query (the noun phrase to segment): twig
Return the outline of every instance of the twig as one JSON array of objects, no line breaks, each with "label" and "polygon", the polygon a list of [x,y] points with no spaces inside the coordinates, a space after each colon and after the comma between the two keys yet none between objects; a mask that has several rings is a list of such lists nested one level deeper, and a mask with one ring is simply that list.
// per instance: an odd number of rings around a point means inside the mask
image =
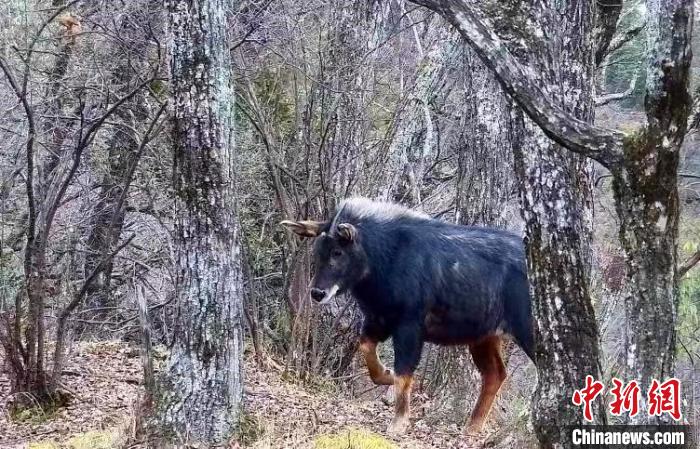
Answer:
[{"label": "twig", "polygon": [[73,311],[82,301],[93,281],[104,269],[108,261],[114,258],[116,254],[124,248],[135,238],[135,234],[132,234],[110,254],[100,261],[89,276],[85,280],[80,290],[76,293],[71,301],[61,312],[58,319],[54,357],[54,363],[52,375],[51,384],[55,386],[59,381],[62,365],[63,352],[65,344],[65,332],[67,319]]},{"label": "twig", "polygon": [[609,55],[620,48],[633,39],[646,27],[646,21],[637,27],[632,28],[628,30],[624,33],[619,35],[612,39],[606,51],[606,54]]},{"label": "twig", "polygon": [[680,279],[690,270],[696,265],[700,262],[700,250],[697,250],[694,254],[689,257],[684,263],[677,268],[678,279]]},{"label": "twig", "polygon": [[621,100],[630,97],[633,93],[635,89],[639,74],[639,71],[636,71],[630,81],[629,86],[625,91],[617,93],[613,93],[601,96],[595,98],[595,105],[600,106],[605,105],[613,101]]}]

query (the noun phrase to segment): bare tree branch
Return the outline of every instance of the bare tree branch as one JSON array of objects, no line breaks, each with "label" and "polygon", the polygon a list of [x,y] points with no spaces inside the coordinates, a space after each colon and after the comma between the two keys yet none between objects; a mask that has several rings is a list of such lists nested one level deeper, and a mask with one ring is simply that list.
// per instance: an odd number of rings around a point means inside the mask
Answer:
[{"label": "bare tree branch", "polygon": [[[14,92],[23,106],[27,120],[28,126],[26,146],[27,168],[27,173],[25,177],[25,184],[27,196],[28,214],[27,220],[25,254],[23,265],[27,281],[24,287],[29,298],[30,288],[32,258],[36,233],[36,204],[33,185],[34,161],[34,145],[36,137],[36,127],[34,117],[34,112],[27,98],[26,89],[19,87],[4,59],[0,56],[0,66]],[[20,295],[15,295],[14,340],[21,342],[21,313],[22,303]],[[20,343],[20,351],[27,363],[29,355],[30,348],[24,349]]]},{"label": "bare tree branch", "polygon": [[686,275],[688,271],[689,271],[696,265],[700,262],[700,249],[692,255],[681,265],[677,269],[677,274],[679,280]]},{"label": "bare tree branch", "polygon": [[155,80],[155,76],[144,81],[138,85],[130,92],[119,99],[101,115],[98,119],[94,120],[85,133],[82,132],[85,126],[80,126],[81,135],[79,140],[73,153],[73,160],[68,173],[64,179],[46,215],[44,226],[46,228],[45,233],[47,235],[56,212],[80,164],[83,151],[89,146],[99,130],[106,120],[123,104],[139,92],[143,88]]},{"label": "bare tree branch", "polygon": [[600,106],[605,105],[613,101],[621,100],[630,97],[635,90],[637,81],[639,76],[639,71],[635,71],[633,76],[628,87],[625,91],[617,93],[613,93],[594,98],[596,106]]},{"label": "bare tree branch", "polygon": [[416,3],[424,6],[440,14],[454,26],[487,66],[492,70],[503,88],[518,104],[534,122],[538,124],[549,138],[575,152],[591,158],[609,168],[619,165],[622,158],[622,147],[625,134],[618,131],[598,127],[579,119],[564,111],[538,86],[530,69],[519,63],[489,25],[477,16],[472,5],[463,0],[412,0]]},{"label": "bare tree branch", "polygon": [[81,0],[74,0],[57,8],[41,25],[33,37],[28,47],[26,55],[22,58],[25,65],[25,69],[23,74],[21,91],[26,94],[27,87],[30,75],[31,64],[30,64],[34,49],[35,46],[39,40],[43,32],[49,24],[55,20],[62,12],[80,1]]},{"label": "bare tree branch", "polygon": [[109,227],[112,228],[115,226],[118,214],[117,213],[123,206],[139,161],[145,149],[152,138],[151,135],[162,114],[165,110],[168,104],[167,100],[160,105],[160,107],[151,121],[137,150],[135,159],[129,168],[125,178],[124,186],[115,206],[111,221]]},{"label": "bare tree branch", "polygon": [[[640,25],[632,28],[626,31],[615,36],[609,44],[606,52],[606,56],[621,48],[622,47],[637,36],[646,26],[646,21]],[[601,61],[596,64],[603,63]]]},{"label": "bare tree branch", "polygon": [[136,235],[132,234],[110,254],[106,255],[88,276],[79,291],[73,297],[71,301],[61,312],[58,318],[56,336],[56,345],[54,355],[54,363],[51,381],[52,385],[56,387],[62,368],[63,353],[65,346],[65,333],[67,320],[76,307],[80,304],[92,283],[97,276],[105,267],[107,263],[111,260],[124,248],[129,245]]}]

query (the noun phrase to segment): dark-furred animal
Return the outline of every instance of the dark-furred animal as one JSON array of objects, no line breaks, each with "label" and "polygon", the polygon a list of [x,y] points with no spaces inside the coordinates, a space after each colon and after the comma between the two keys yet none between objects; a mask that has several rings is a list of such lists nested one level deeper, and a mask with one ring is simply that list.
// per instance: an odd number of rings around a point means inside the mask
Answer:
[{"label": "dark-furred animal", "polygon": [[[480,431],[506,375],[501,355],[501,337],[509,334],[530,358],[534,357],[532,319],[523,240],[513,233],[502,230],[451,224],[394,204],[358,198],[344,200],[328,221],[282,221],[283,225],[302,237],[315,238],[314,249],[315,272],[310,289],[311,298],[322,305],[338,294],[348,292],[355,298],[364,315],[360,346],[371,378],[376,384],[394,385],[396,392],[395,415],[388,431],[401,434],[408,426],[410,395],[413,378],[425,342],[447,345],[467,345],[482,377],[481,391],[470,420],[469,431]],[[385,368],[377,356],[376,346],[391,337],[396,357],[393,370]]]}]

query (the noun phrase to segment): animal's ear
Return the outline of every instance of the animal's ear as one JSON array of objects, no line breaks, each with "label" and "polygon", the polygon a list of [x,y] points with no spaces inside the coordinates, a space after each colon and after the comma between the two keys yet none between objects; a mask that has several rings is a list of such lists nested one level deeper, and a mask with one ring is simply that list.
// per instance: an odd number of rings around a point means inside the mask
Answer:
[{"label": "animal's ear", "polygon": [[310,237],[312,238],[317,236],[320,234],[321,230],[325,224],[324,222],[310,221],[294,221],[284,220],[279,223],[286,227],[293,232],[302,237]]},{"label": "animal's ear", "polygon": [[349,223],[340,223],[337,227],[337,233],[339,237],[343,240],[347,242],[355,242],[357,235],[357,228],[353,225]]}]

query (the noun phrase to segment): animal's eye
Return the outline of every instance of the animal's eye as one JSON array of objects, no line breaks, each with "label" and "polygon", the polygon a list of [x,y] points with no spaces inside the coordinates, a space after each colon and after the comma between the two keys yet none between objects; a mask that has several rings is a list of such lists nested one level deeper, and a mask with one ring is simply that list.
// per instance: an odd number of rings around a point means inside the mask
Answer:
[{"label": "animal's eye", "polygon": [[342,255],[342,251],[338,249],[334,249],[333,251],[332,249],[331,255],[334,257],[338,257]]}]

